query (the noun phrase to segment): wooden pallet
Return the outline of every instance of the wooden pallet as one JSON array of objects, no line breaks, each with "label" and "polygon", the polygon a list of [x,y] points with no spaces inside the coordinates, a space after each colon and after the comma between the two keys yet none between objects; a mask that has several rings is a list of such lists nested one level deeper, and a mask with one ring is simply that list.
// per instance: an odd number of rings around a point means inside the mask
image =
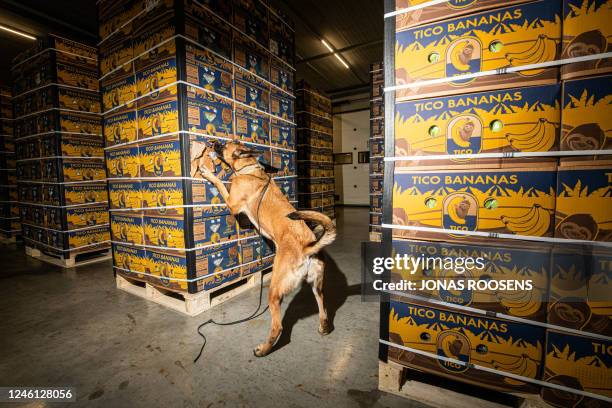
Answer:
[{"label": "wooden pallet", "polygon": [[[379,389],[383,391],[425,404],[437,408],[455,408],[459,407],[482,408],[507,408],[508,406],[524,408],[552,408],[542,400],[538,395],[515,395],[491,390],[481,387],[451,380],[415,370],[390,361],[385,363],[379,360]],[[435,384],[427,380],[436,378]]]},{"label": "wooden pallet", "polygon": [[266,282],[271,278],[271,269],[257,272],[252,274],[221,285],[213,289],[193,294],[181,292],[175,292],[152,285],[150,283],[130,278],[116,274],[116,280],[117,288],[132,294],[182,313],[189,316],[196,316],[248,290],[258,287],[263,273],[263,281]]},{"label": "wooden pallet", "polygon": [[66,254],[63,258],[59,256],[53,256],[42,252],[38,249],[32,247],[26,246],[25,249],[26,254],[41,261],[65,268],[73,268],[108,260],[112,258],[111,248],[93,250],[95,251],[72,253]]}]

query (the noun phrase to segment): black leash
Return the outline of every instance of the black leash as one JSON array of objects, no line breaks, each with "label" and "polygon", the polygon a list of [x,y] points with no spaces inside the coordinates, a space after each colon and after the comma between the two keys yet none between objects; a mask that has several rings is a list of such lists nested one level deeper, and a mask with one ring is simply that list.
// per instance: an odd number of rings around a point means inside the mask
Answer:
[{"label": "black leash", "polygon": [[[242,323],[256,318],[262,315],[268,310],[268,305],[259,313],[262,304],[263,288],[263,273],[260,276],[260,288],[258,305],[255,311],[249,316],[245,318],[230,322],[217,322],[212,319],[210,319],[198,326],[197,332],[203,339],[203,343],[199,352],[194,361],[195,364],[202,355],[207,342],[206,336],[201,332],[201,328],[209,324],[212,324],[220,326],[228,326]],[[260,223],[259,214],[262,202],[272,180],[272,176],[268,175],[268,180],[260,196],[256,213],[257,223],[256,230],[260,237],[263,237],[260,231]]]}]

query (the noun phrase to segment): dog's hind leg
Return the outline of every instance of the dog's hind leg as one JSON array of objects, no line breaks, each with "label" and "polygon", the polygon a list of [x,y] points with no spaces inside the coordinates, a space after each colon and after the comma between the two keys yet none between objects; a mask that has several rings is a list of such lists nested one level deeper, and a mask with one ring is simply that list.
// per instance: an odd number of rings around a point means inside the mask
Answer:
[{"label": "dog's hind leg", "polygon": [[258,345],[254,351],[254,355],[258,357],[263,357],[269,353],[276,342],[282,331],[281,310],[282,295],[278,287],[271,286],[268,295],[268,301],[271,318],[271,329],[267,341]]},{"label": "dog's hind leg", "polygon": [[319,313],[319,320],[320,322],[318,330],[321,335],[326,335],[332,332],[332,328],[329,322],[326,309],[324,303],[323,287],[324,279],[324,263],[322,260],[315,258],[310,258],[310,265],[306,279],[312,286],[313,293],[317,302]]}]

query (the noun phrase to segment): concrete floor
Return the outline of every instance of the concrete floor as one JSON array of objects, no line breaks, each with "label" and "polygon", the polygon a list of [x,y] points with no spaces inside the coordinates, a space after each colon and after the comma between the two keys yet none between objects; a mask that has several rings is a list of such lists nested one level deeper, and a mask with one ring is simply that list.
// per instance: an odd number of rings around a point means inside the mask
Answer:
[{"label": "concrete floor", "polygon": [[257,305],[259,290],[251,290],[197,317],[191,318],[116,289],[110,262],[94,264],[68,272],[25,256],[22,248],[3,247],[0,253],[0,319],[1,335],[0,386],[76,386],[78,402],[66,406],[121,407],[221,407],[276,407],[401,407],[423,405],[378,391],[378,304],[360,301],[360,242],[368,239],[368,208],[342,208],[338,220],[339,239],[326,250],[329,266],[326,272],[328,309],[335,315],[333,333],[323,338],[317,333],[318,319],[312,291],[307,287],[287,298],[283,304],[284,322],[283,336],[274,352],[262,359],[253,357],[252,349],[265,338],[269,325],[269,313],[246,323],[228,327],[208,326],[204,329],[208,342],[203,357],[194,365],[193,360],[201,345],[201,339],[196,333],[196,326],[211,317],[219,321],[230,321],[250,315]]}]

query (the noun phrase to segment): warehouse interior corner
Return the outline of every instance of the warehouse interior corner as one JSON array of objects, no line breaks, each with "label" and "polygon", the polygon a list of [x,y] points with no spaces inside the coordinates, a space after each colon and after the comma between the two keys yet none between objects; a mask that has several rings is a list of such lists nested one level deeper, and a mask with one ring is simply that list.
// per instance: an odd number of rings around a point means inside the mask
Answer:
[{"label": "warehouse interior corner", "polygon": [[364,407],[601,408],[612,406],[612,100],[612,0],[53,0],[0,0],[0,264],[0,327],[0,403],[4,406]]}]

